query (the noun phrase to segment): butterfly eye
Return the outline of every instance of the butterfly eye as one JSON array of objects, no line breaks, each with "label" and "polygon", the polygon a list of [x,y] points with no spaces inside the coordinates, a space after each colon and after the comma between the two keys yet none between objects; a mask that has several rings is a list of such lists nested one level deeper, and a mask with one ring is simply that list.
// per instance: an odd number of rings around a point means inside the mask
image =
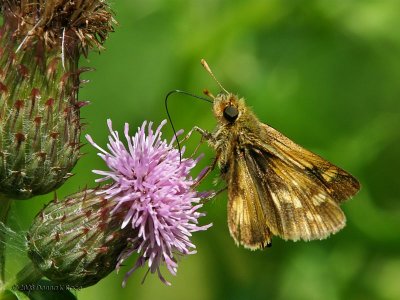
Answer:
[{"label": "butterfly eye", "polygon": [[237,119],[239,113],[236,107],[231,105],[229,105],[224,109],[223,114],[226,120],[232,123]]}]

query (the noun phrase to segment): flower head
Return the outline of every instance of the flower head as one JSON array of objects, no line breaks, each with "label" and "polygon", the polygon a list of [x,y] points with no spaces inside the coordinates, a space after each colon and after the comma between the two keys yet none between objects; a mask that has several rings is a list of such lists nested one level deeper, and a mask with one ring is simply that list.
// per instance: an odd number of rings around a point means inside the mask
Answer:
[{"label": "flower head", "polygon": [[28,199],[38,195],[46,194],[58,188],[72,175],[71,171],[81,156],[80,132],[83,125],[80,118],[80,108],[86,105],[88,101],[80,101],[78,95],[83,81],[80,77],[82,73],[91,69],[79,67],[79,60],[81,55],[87,56],[90,49],[101,49],[115,23],[108,1],[100,0],[73,1],[69,0],[45,1],[41,0],[2,0],[0,4],[1,23],[0,28],[0,193],[14,199]]},{"label": "flower head", "polygon": [[179,151],[173,147],[174,139],[169,143],[161,138],[161,129],[167,121],[162,122],[154,133],[151,123],[144,122],[132,138],[129,134],[129,125],[125,124],[124,134],[127,141],[127,146],[121,142],[118,132],[112,129],[112,122],[108,119],[108,126],[111,134],[107,145],[108,151],[101,148],[87,135],[88,141],[100,151],[99,155],[106,163],[109,169],[106,171],[94,170],[94,173],[104,176],[96,181],[99,182],[113,180],[112,184],[102,191],[106,199],[112,199],[118,202],[112,212],[127,211],[120,226],[124,228],[128,225],[132,227],[132,235],[129,239],[129,246],[120,254],[117,270],[121,266],[122,262],[133,253],[138,253],[139,257],[133,267],[126,275],[123,285],[125,285],[127,278],[138,268],[147,264],[151,273],[157,272],[160,278],[164,283],[169,284],[160,273],[160,265],[165,263],[171,274],[175,275],[177,271],[177,255],[195,254],[195,246],[190,240],[191,233],[209,228],[211,224],[204,226],[198,226],[198,218],[204,214],[196,211],[202,207],[200,195],[191,188],[196,181],[189,173],[199,159],[180,159]]}]

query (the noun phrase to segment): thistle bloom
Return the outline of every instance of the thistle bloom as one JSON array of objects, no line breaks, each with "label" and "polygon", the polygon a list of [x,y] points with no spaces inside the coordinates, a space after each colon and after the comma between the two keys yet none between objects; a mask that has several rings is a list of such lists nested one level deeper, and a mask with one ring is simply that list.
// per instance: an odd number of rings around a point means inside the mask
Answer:
[{"label": "thistle bloom", "polygon": [[160,279],[166,284],[171,285],[161,276],[160,265],[165,264],[171,274],[176,275],[177,269],[177,256],[196,253],[195,246],[190,240],[191,232],[205,230],[212,225],[198,226],[198,218],[205,214],[196,211],[202,207],[200,195],[191,188],[196,181],[188,174],[200,159],[180,159],[179,151],[173,147],[174,139],[169,143],[161,138],[161,130],[167,121],[164,120],[154,133],[151,123],[144,122],[133,138],[129,134],[129,125],[125,124],[124,134],[127,141],[127,147],[121,142],[118,132],[112,129],[112,121],[108,120],[108,126],[111,134],[107,145],[108,151],[103,149],[95,143],[89,135],[85,136],[89,142],[100,151],[99,155],[110,169],[106,171],[94,170],[93,172],[102,176],[97,182],[112,180],[111,186],[100,191],[106,199],[111,199],[117,203],[111,213],[126,211],[125,216],[121,220],[121,228],[132,227],[132,233],[128,240],[129,244],[119,256],[117,268],[133,253],[140,254],[135,264],[126,275],[123,284],[125,286],[127,278],[138,268],[148,264],[148,270],[152,273],[157,272]]}]

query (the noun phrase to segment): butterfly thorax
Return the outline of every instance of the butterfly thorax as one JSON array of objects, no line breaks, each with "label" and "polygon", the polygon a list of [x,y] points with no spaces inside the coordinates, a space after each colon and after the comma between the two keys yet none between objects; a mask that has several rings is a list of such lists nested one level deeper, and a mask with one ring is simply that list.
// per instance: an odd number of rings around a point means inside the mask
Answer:
[{"label": "butterfly thorax", "polygon": [[229,171],[229,162],[232,155],[240,155],[246,145],[250,143],[260,135],[259,121],[253,113],[245,104],[244,99],[231,94],[223,94],[217,96],[214,101],[214,107],[213,109],[218,123],[215,131],[213,132],[212,137],[209,141],[210,146],[215,149],[217,156],[217,160],[223,176]]}]

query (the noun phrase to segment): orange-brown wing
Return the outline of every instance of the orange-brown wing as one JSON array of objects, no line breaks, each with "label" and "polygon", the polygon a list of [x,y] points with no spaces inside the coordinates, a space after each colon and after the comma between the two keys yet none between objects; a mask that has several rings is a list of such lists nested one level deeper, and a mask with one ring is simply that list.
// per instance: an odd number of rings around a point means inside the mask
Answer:
[{"label": "orange-brown wing", "polygon": [[256,188],[256,183],[254,182],[243,156],[239,155],[234,155],[228,178],[228,194],[229,198],[228,205],[228,224],[231,235],[237,244],[253,250],[261,248],[270,245],[271,241],[270,231],[267,226],[266,217],[258,194]]},{"label": "orange-brown wing", "polygon": [[288,166],[301,173],[304,173],[312,180],[322,184],[333,199],[340,203],[356,194],[360,188],[360,184],[352,175],[310,151],[303,148],[292,141],[281,133],[266,124],[262,124],[262,133],[264,144],[259,144],[258,148],[266,150],[281,160],[284,165]]},{"label": "orange-brown wing", "polygon": [[322,239],[340,230],[345,224],[345,217],[337,202],[331,196],[324,185],[307,174],[287,165],[279,158],[268,152],[255,148],[244,148],[244,154],[247,167],[251,175],[251,179],[255,187],[254,192],[258,194],[259,203],[262,209],[267,226],[273,235],[277,235],[286,240],[305,240]]},{"label": "orange-brown wing", "polygon": [[237,242],[249,248],[260,248],[266,245],[259,242],[268,239],[271,233],[290,240],[304,240],[323,239],[344,227],[345,223],[345,217],[339,206],[340,202],[355,194],[359,190],[359,185],[356,179],[346,172],[307,150],[302,148],[267,125],[262,125],[263,131],[257,139],[246,137],[238,142],[234,151],[228,176],[228,190],[229,194],[228,217],[230,232]]}]

